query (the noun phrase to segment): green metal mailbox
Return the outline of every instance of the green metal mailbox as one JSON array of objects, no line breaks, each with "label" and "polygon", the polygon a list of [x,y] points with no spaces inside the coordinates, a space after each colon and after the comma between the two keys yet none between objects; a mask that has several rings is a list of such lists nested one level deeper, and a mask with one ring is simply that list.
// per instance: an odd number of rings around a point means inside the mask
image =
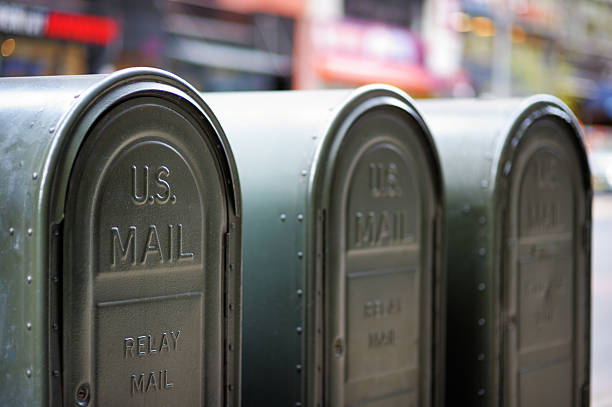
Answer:
[{"label": "green metal mailbox", "polygon": [[441,401],[442,320],[441,253],[442,180],[436,151],[425,124],[407,96],[392,87],[370,86],[353,91],[329,91],[217,94],[206,94],[206,98],[223,124],[236,156],[243,189],[244,207],[244,288],[243,405],[258,406],[432,405]]},{"label": "green metal mailbox", "polygon": [[240,192],[234,161],[221,127],[211,111],[192,88],[174,75],[155,69],[128,69],[106,76],[11,78],[0,80],[0,165],[6,177],[0,185],[2,208],[0,216],[0,339],[0,405],[93,405],[202,406],[240,405],[240,333],[241,251]]},{"label": "green metal mailbox", "polygon": [[440,153],[445,177],[445,191],[447,199],[447,334],[446,395],[449,405],[526,406],[584,406],[589,404],[590,285],[590,234],[592,194],[588,164],[578,122],[569,109],[558,99],[548,96],[535,96],[524,100],[455,100],[419,101],[417,105],[431,129]]}]

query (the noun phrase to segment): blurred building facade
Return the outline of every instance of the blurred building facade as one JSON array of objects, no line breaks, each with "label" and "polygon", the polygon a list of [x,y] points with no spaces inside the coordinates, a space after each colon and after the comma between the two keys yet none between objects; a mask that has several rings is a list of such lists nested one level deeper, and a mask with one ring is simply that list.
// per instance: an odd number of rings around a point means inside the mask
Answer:
[{"label": "blurred building facade", "polygon": [[142,0],[97,2],[92,0],[30,0],[19,2],[0,2],[0,74],[4,76],[97,73],[132,66],[155,66],[175,72],[205,90],[231,90],[347,87],[374,82],[392,83],[416,97],[492,95],[497,96],[521,95],[543,92],[557,94],[575,109],[585,123],[612,123],[612,0]]}]

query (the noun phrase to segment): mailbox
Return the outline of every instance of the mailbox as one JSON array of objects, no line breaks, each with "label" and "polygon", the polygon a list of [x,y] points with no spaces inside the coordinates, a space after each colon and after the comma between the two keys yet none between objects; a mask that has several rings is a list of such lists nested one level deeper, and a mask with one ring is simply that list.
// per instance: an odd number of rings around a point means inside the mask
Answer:
[{"label": "mailbox", "polygon": [[248,406],[276,405],[295,406],[335,406],[374,403],[378,406],[431,405],[442,398],[439,377],[442,357],[441,274],[441,249],[442,183],[437,154],[426,125],[408,97],[397,89],[384,86],[366,86],[353,91],[329,91],[210,94],[204,96],[222,122],[236,156],[243,189],[244,225],[243,405]]},{"label": "mailbox", "polygon": [[590,235],[592,194],[589,171],[580,126],[571,111],[559,100],[550,96],[536,96],[520,100],[455,100],[421,101],[417,104],[430,127],[440,153],[445,180],[448,255],[447,260],[447,398],[456,405],[519,406],[581,406],[589,404],[590,284]]},{"label": "mailbox", "polygon": [[240,385],[241,232],[239,184],[232,155],[222,130],[210,109],[190,86],[174,75],[155,69],[128,69],[106,76],[11,78],[1,80],[0,144],[5,181],[0,184],[3,209],[0,218],[2,264],[0,272],[0,405],[96,405],[207,406],[239,405]]}]

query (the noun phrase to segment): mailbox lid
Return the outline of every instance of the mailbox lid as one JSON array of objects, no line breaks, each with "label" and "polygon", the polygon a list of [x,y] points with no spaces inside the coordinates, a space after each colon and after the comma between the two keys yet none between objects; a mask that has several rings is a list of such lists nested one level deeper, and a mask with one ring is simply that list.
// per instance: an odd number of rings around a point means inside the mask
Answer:
[{"label": "mailbox lid", "polygon": [[[104,112],[114,104],[133,97],[156,94],[190,111],[192,116],[202,119],[213,130],[210,134],[218,151],[218,160],[227,180],[228,218],[235,219],[240,203],[238,182],[232,157],[222,132],[212,113],[190,86],[175,76],[156,69],[129,69],[106,76],[102,75],[71,77],[21,78],[7,80],[2,88],[5,103],[0,114],[16,126],[4,126],[1,134],[3,153],[12,159],[2,162],[12,169],[11,182],[3,184],[12,211],[1,219],[8,230],[14,230],[1,243],[12,260],[11,267],[1,269],[4,276],[8,276],[7,284],[16,289],[8,291],[6,303],[10,318],[0,320],[9,335],[5,363],[7,381],[1,382],[0,399],[11,405],[59,404],[62,399],[61,383],[62,363],[60,359],[62,315],[58,313],[62,299],[59,288],[61,280],[62,234],[66,192],[75,157],[88,130]],[[227,326],[228,336],[233,336],[239,349],[240,333],[239,319],[230,311]],[[240,225],[236,224],[238,239],[227,237],[230,259],[240,255]],[[240,294],[240,265],[237,261],[235,277],[227,290]],[[239,358],[232,359],[231,354],[228,361],[232,375],[239,372]],[[237,301],[235,309],[239,317],[240,305]],[[233,386],[239,389],[239,379]]]}]

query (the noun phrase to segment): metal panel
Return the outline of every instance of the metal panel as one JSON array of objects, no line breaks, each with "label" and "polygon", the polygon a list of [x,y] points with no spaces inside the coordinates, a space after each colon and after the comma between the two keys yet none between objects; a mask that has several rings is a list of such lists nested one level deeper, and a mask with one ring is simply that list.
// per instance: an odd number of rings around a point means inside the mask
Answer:
[{"label": "metal panel", "polygon": [[366,405],[388,406],[401,404],[430,405],[443,399],[439,374],[441,330],[441,313],[433,307],[442,301],[440,277],[441,244],[438,240],[441,221],[441,180],[436,153],[425,126],[406,95],[386,86],[370,86],[351,91],[215,94],[205,95],[226,129],[237,158],[244,190],[245,251],[243,380],[245,405]]},{"label": "metal panel", "polygon": [[421,101],[417,104],[431,127],[439,149],[446,177],[448,250],[447,266],[448,282],[447,335],[447,398],[460,405],[520,406],[551,405],[588,405],[590,314],[590,208],[592,195],[588,165],[577,120],[562,102],[550,96],[536,96],[525,100],[485,100]]},{"label": "metal panel", "polygon": [[[10,343],[0,368],[7,380],[0,383],[0,402],[12,405],[168,405],[236,405],[240,403],[240,360],[234,355],[240,347],[240,195],[232,156],[218,123],[196,92],[180,79],[157,69],[130,69],[107,76],[2,79],[4,96],[18,103],[0,107],[0,116],[20,118],[16,131],[2,128],[3,154],[19,168],[14,178],[32,177],[28,185],[13,183],[1,192],[16,206],[0,218],[15,243],[2,239],[3,248],[16,258],[2,272],[2,281],[21,288],[17,293],[1,291],[9,299],[1,314],[8,316],[0,327]],[[32,246],[19,244],[26,235]]]}]

